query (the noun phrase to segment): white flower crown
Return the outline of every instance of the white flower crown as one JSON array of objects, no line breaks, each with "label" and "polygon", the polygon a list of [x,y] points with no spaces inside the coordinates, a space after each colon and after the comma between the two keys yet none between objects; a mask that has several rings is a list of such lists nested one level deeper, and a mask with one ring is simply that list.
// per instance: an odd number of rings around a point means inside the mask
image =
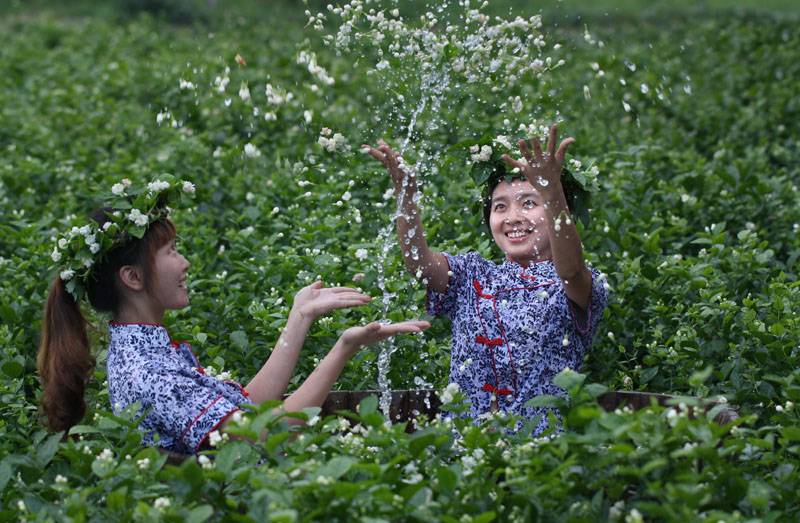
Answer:
[{"label": "white flower crown", "polygon": [[183,197],[195,194],[195,185],[187,181],[176,180],[172,175],[163,175],[157,180],[150,182],[146,187],[134,188],[132,182],[127,179],[113,185],[110,194],[104,198],[107,220],[102,225],[93,220],[80,226],[75,225],[65,234],[58,239],[51,254],[55,267],[67,290],[77,301],[83,296],[94,265],[104,260],[109,252],[133,239],[141,239],[150,224],[169,215],[170,207],[176,205]]}]

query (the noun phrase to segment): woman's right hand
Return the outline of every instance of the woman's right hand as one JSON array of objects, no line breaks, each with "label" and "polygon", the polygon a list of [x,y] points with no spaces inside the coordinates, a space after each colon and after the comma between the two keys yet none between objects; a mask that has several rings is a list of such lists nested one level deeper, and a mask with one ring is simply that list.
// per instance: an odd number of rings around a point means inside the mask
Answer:
[{"label": "woman's right hand", "polygon": [[395,189],[395,193],[399,194],[405,182],[406,186],[406,193],[411,194],[416,191],[416,180],[413,172],[409,175],[403,168],[403,163],[400,154],[392,149],[383,139],[378,141],[377,148],[366,144],[362,145],[362,149],[366,151],[371,156],[379,161],[385,166],[391,177]]},{"label": "woman's right hand", "polygon": [[397,323],[387,323],[373,322],[364,326],[351,327],[344,331],[340,337],[339,342],[345,351],[347,351],[348,357],[353,355],[361,348],[365,346],[374,344],[401,333],[414,333],[421,332],[430,327],[430,322],[419,320],[410,320]]},{"label": "woman's right hand", "polygon": [[313,321],[337,309],[361,306],[372,301],[372,297],[352,288],[346,287],[330,287],[326,288],[322,282],[318,281],[303,288],[296,294],[292,308],[303,317]]}]

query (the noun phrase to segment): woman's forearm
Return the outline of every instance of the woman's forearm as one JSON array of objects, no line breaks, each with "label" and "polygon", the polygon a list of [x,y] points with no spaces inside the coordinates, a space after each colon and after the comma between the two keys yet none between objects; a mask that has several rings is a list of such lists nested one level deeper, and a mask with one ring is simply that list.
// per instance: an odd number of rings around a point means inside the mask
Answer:
[{"label": "woman's forearm", "polygon": [[252,400],[257,404],[267,400],[278,400],[282,399],[295,368],[302,347],[313,320],[293,308],[289,315],[287,322],[269,358],[252,380],[247,384],[246,388]]},{"label": "woman's forearm", "polygon": [[[340,339],[298,389],[285,400],[283,409],[289,412],[301,410],[306,407],[321,406],[324,402],[328,394],[349,360],[352,351],[347,349]],[[295,422],[301,423],[300,419]]]},{"label": "woman's forearm", "polygon": [[449,268],[446,260],[442,254],[431,250],[428,246],[421,218],[421,213],[413,198],[417,189],[410,184],[399,199],[399,211],[395,221],[402,258],[408,271],[417,277],[426,281],[427,285],[436,291],[443,292],[447,287],[449,278],[448,273]]}]

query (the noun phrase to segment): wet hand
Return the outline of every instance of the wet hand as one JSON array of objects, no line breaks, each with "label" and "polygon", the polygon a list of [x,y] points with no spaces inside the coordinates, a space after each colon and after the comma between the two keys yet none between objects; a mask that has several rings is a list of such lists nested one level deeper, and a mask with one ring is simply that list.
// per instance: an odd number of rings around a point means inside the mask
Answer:
[{"label": "wet hand", "polygon": [[377,148],[366,144],[362,145],[362,149],[385,166],[391,177],[396,193],[399,193],[405,182],[407,191],[416,191],[416,182],[414,174],[408,175],[403,168],[403,163],[400,154],[392,149],[386,142],[380,139]]},{"label": "wet hand", "polygon": [[361,347],[374,344],[401,333],[414,333],[421,332],[430,327],[430,323],[426,321],[416,320],[411,320],[397,323],[387,323],[373,322],[367,325],[354,327],[345,330],[340,337],[340,342],[349,355],[351,355],[358,351]]},{"label": "wet hand", "polygon": [[313,320],[325,315],[336,309],[362,306],[372,301],[372,297],[352,288],[346,287],[325,287],[322,282],[318,281],[298,291],[295,297],[292,309],[304,317]]},{"label": "wet hand", "polygon": [[507,164],[518,169],[538,191],[544,195],[551,194],[556,188],[560,188],[561,175],[567,148],[576,140],[571,137],[564,139],[556,151],[557,133],[557,124],[553,124],[550,130],[545,154],[537,137],[530,139],[533,149],[532,154],[527,140],[519,140],[520,150],[524,158],[516,161],[506,154],[502,158]]}]

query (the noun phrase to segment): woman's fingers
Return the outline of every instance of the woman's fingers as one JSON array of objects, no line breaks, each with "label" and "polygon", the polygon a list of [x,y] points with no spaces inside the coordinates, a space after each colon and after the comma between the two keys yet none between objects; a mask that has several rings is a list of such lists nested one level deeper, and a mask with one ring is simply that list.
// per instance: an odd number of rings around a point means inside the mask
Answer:
[{"label": "woman's fingers", "polygon": [[522,153],[524,158],[528,161],[529,165],[534,163],[534,159],[526,140],[519,140],[518,144]]},{"label": "woman's fingers", "polygon": [[533,137],[531,141],[533,145],[535,155],[535,159],[540,165],[544,163],[543,153],[540,141],[537,137]]},{"label": "woman's fingers", "polygon": [[509,155],[505,154],[500,158],[504,161],[509,165],[516,168],[520,169],[520,171],[524,171],[525,167],[527,167],[523,163],[516,160],[512,158]]},{"label": "woman's fingers", "polygon": [[555,150],[557,138],[557,124],[553,124],[550,129],[548,143],[547,141],[547,146],[548,154],[551,158],[555,156]]},{"label": "woman's fingers", "polygon": [[560,145],[558,150],[555,155],[556,160],[559,164],[563,164],[565,157],[567,149],[571,144],[575,142],[575,138],[570,137],[563,140]]}]

